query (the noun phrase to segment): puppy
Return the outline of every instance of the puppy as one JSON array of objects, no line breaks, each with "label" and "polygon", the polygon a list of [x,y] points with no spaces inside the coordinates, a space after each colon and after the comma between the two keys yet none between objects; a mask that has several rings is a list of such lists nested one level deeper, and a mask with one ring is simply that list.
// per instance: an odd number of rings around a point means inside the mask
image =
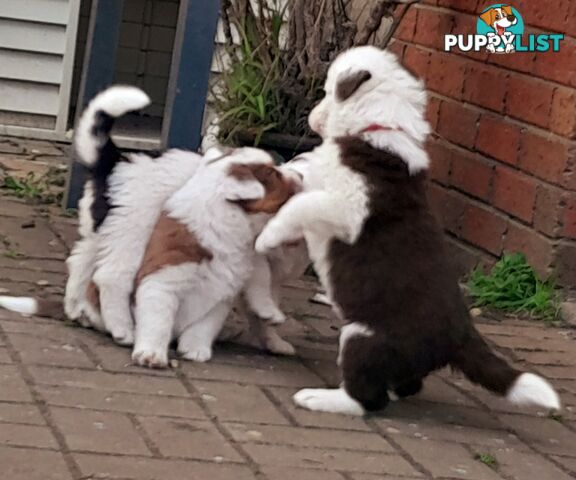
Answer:
[{"label": "puppy", "polygon": [[[133,344],[134,332],[131,301],[134,282],[144,254],[146,243],[168,197],[192,177],[201,165],[223,155],[219,149],[213,149],[203,157],[191,152],[172,149],[158,157],[141,154],[122,155],[109,136],[115,119],[129,111],[144,107],[150,101],[145,93],[133,87],[115,86],[101,93],[90,103],[76,129],[75,145],[76,159],[88,167],[89,175],[79,207],[80,237],[67,261],[69,273],[64,304],[67,316],[89,326],[110,333],[118,343],[128,345]],[[57,302],[49,302],[26,297],[0,297],[0,305],[22,313],[52,316],[62,308]],[[284,316],[271,299],[272,293],[263,288],[252,295],[250,283],[246,287],[247,296],[257,302],[249,307],[258,318],[273,323],[283,320]],[[260,333],[262,346],[276,353],[294,353],[292,346],[280,338],[273,327],[267,323],[259,328],[252,324],[253,330]],[[281,168],[296,186],[302,184],[302,176],[293,162]],[[266,274],[259,274],[263,264],[269,270],[268,262],[256,261],[254,272],[255,278],[266,278]],[[261,228],[270,214],[260,214],[261,221],[251,220]]]},{"label": "puppy", "polygon": [[[498,35],[502,38],[511,36],[511,34],[506,30],[519,21],[514,14],[511,6],[507,5],[502,5],[499,7],[490,8],[479,16],[483,21],[495,31],[488,34],[489,37]],[[511,53],[516,50],[513,43],[507,43],[505,47],[501,46],[497,49],[494,44],[490,43],[487,47],[487,50],[492,53]]]},{"label": "puppy", "polygon": [[447,365],[460,370],[471,380],[517,404],[534,404],[549,408],[560,408],[559,396],[546,381],[537,375],[518,371],[493,353],[471,322],[446,251],[442,232],[434,220],[426,201],[424,179],[429,160],[423,145],[430,128],[424,119],[426,100],[423,84],[401,67],[394,55],[372,47],[360,47],[342,53],[330,67],[325,87],[326,96],[310,115],[310,126],[323,135],[325,142],[313,152],[312,167],[322,174],[322,189],[294,196],[267,225],[257,240],[256,248],[261,253],[284,243],[304,237],[316,269],[337,314],[347,324],[341,329],[339,359],[343,380],[340,389],[304,389],[295,395],[294,400],[300,406],[313,410],[359,415],[384,408],[389,401],[389,390],[401,397],[416,394],[422,387],[422,380],[430,373]]}]

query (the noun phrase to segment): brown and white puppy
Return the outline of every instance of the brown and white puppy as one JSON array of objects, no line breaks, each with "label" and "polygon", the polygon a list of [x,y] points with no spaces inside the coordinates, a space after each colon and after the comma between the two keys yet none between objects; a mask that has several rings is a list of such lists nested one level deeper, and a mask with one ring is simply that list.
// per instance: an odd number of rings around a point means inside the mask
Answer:
[{"label": "brown and white puppy", "polygon": [[322,131],[325,142],[313,152],[312,168],[323,174],[320,190],[300,194],[291,199],[267,225],[257,240],[256,249],[265,252],[285,242],[304,237],[317,272],[338,314],[346,324],[341,331],[339,361],[344,379],[340,389],[303,389],[293,397],[298,405],[313,410],[359,415],[384,408],[389,401],[389,390],[402,397],[418,393],[427,374],[448,365],[460,370],[471,380],[517,404],[533,404],[549,408],[560,408],[560,401],[554,389],[541,377],[516,370],[492,351],[472,324],[447,253],[442,232],[430,212],[425,194],[425,176],[428,160],[423,144],[429,128],[425,120],[425,93],[423,84],[402,68],[394,55],[373,47],[360,47],[341,54],[330,67],[326,84],[326,97],[311,114],[311,126]]},{"label": "brown and white puppy", "polygon": [[167,365],[169,343],[176,338],[178,342],[178,352],[185,358],[197,361],[208,361],[212,354],[212,345],[231,310],[233,302],[252,274],[255,254],[253,244],[256,233],[251,220],[252,215],[275,213],[297,191],[297,185],[273,166],[271,157],[260,150],[246,148],[234,150],[231,154],[200,166],[193,177],[169,198],[150,236],[134,286],[135,343],[132,357],[136,364],[162,368]]},{"label": "brown and white puppy", "polygon": [[516,50],[515,49],[511,33],[506,30],[516,24],[518,20],[513,11],[511,6],[507,5],[500,5],[502,6],[490,8],[480,15],[480,19],[493,29],[495,31],[489,33],[488,36],[498,36],[507,40],[505,47],[501,42],[498,48],[492,43],[487,44],[487,50],[491,53],[510,53]]}]

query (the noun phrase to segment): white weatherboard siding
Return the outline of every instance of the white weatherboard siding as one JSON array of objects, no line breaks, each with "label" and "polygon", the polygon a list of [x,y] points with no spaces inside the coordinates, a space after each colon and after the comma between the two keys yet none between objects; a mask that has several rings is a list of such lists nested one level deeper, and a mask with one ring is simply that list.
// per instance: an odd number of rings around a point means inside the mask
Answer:
[{"label": "white weatherboard siding", "polygon": [[64,140],[68,119],[73,63],[79,13],[80,0],[0,0],[0,134],[23,135],[31,137]]}]

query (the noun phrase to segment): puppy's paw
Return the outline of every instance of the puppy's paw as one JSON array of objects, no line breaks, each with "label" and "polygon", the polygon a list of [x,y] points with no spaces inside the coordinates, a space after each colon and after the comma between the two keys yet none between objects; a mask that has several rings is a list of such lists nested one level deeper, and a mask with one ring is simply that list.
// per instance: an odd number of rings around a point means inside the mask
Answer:
[{"label": "puppy's paw", "polygon": [[168,356],[167,351],[159,351],[152,349],[137,349],[132,354],[132,360],[135,365],[143,366],[151,368],[166,368],[168,365]]},{"label": "puppy's paw", "polygon": [[273,228],[265,228],[263,232],[259,236],[256,241],[255,246],[255,251],[261,254],[265,254],[277,247],[281,244],[281,240]]},{"label": "puppy's paw", "polygon": [[117,328],[112,330],[111,334],[114,340],[118,345],[125,346],[132,346],[134,343],[134,330],[130,328]]},{"label": "puppy's paw", "polygon": [[365,412],[364,408],[357,401],[350,397],[344,389],[340,388],[338,389],[305,389],[301,390],[294,395],[293,400],[299,406],[314,411],[345,414],[348,415],[362,416]]},{"label": "puppy's paw", "polygon": [[207,346],[200,346],[188,349],[184,351],[180,350],[178,351],[183,358],[197,362],[202,363],[209,361],[212,357],[212,348]]},{"label": "puppy's paw", "polygon": [[489,53],[495,53],[496,51],[496,49],[494,45],[493,44],[489,44],[486,48]]},{"label": "puppy's paw", "polygon": [[275,337],[267,339],[265,346],[268,351],[277,355],[294,356],[296,355],[296,351],[293,345],[287,341],[276,335]]},{"label": "puppy's paw", "polygon": [[255,312],[254,313],[261,319],[271,325],[277,325],[282,324],[286,321],[287,317],[280,309],[273,305],[270,306],[254,308]]},{"label": "puppy's paw", "polygon": [[83,312],[82,310],[81,303],[79,299],[68,296],[64,298],[64,310],[67,318],[71,320],[77,320],[81,317]]}]

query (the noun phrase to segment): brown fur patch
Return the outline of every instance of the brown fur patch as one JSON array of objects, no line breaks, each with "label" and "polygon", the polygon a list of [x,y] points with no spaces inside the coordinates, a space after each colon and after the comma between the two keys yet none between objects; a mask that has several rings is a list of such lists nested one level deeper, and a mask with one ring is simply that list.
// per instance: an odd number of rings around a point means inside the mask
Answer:
[{"label": "brown fur patch", "polygon": [[265,195],[262,199],[250,200],[244,200],[236,202],[248,213],[267,213],[272,214],[277,212],[298,190],[297,184],[292,180],[287,178],[276,168],[272,165],[264,164],[232,164],[228,174],[240,180],[256,180],[264,186],[265,191]]},{"label": "brown fur patch", "polygon": [[336,87],[336,98],[340,101],[346,100],[352,96],[358,89],[362,84],[371,79],[372,76],[370,72],[366,70],[362,70],[347,76],[341,80],[338,81]]},{"label": "brown fur patch", "polygon": [[87,300],[92,306],[96,311],[100,312],[101,307],[100,304],[100,294],[98,286],[92,281],[87,285],[86,294]]},{"label": "brown fur patch", "polygon": [[168,216],[164,211],[160,216],[155,226],[147,246],[142,263],[135,280],[135,290],[143,279],[147,276],[158,271],[167,266],[174,266],[190,262],[199,263],[205,260],[211,260],[213,257],[212,253],[200,244],[197,238],[183,224]]}]

